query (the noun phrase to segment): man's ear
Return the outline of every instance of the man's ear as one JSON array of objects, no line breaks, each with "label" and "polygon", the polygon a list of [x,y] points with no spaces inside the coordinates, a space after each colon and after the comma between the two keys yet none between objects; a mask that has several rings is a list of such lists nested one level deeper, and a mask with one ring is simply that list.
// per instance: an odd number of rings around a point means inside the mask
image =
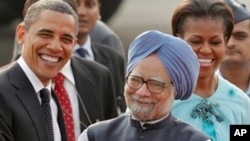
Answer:
[{"label": "man's ear", "polygon": [[26,30],[24,25],[23,22],[21,23],[17,26],[16,31],[17,43],[21,45],[23,44]]}]

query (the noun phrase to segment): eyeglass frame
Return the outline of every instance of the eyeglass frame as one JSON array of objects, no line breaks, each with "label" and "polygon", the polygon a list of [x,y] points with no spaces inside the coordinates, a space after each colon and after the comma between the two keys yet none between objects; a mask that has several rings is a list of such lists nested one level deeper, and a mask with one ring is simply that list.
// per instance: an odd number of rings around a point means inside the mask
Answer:
[{"label": "eyeglass frame", "polygon": [[[164,88],[169,86],[173,84],[172,82],[164,82],[159,80],[151,79],[153,78],[146,80],[145,80],[141,77],[137,75],[135,75],[131,74],[127,76],[126,79],[126,83],[128,86],[130,88],[135,90],[139,90],[145,82],[147,88],[151,93],[158,94],[163,93],[161,92],[165,89]],[[135,77],[140,79],[141,80],[140,85],[138,85],[139,87],[137,88],[133,87],[128,83],[129,77]],[[158,92],[156,92],[152,91],[152,84],[150,87],[150,83],[147,82],[151,82],[150,81],[156,82],[162,85],[160,86],[162,87],[160,91]]]}]

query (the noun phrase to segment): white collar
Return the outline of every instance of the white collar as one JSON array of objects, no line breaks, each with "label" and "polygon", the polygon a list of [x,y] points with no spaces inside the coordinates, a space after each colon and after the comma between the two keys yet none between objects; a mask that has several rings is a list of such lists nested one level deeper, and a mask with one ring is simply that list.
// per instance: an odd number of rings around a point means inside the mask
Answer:
[{"label": "white collar", "polygon": [[87,39],[85,43],[81,45],[77,43],[75,47],[74,46],[74,51],[73,55],[76,55],[76,53],[75,53],[77,49],[82,47],[87,50],[88,54],[86,55],[86,59],[93,60],[93,62],[95,57],[93,51],[92,50],[91,43],[91,39],[89,35],[88,35]]},{"label": "white collar", "polygon": [[49,91],[51,91],[51,79],[48,85],[46,86],[43,85],[43,84],[33,71],[32,71],[25,61],[21,55],[17,61],[17,62],[20,66],[22,70],[23,70],[25,74],[28,78],[32,85],[36,93],[39,93],[40,90],[45,87],[48,88]]},{"label": "white collar", "polygon": [[74,85],[75,85],[75,82],[72,70],[71,65],[71,59],[68,60],[68,61],[61,70],[60,72],[64,75],[67,80]]}]

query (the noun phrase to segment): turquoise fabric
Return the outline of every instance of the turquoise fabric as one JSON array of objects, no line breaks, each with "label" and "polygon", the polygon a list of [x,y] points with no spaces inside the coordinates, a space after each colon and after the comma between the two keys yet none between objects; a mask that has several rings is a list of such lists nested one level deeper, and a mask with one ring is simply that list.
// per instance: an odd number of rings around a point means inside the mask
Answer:
[{"label": "turquoise fabric", "polygon": [[208,124],[198,117],[194,118],[191,117],[191,114],[194,108],[204,99],[197,95],[193,93],[189,99],[181,101],[176,99],[173,105],[172,110],[173,115],[182,120],[196,127],[201,130],[214,139],[214,141],[229,141],[230,130],[230,124],[250,124],[250,100],[248,96],[244,92],[234,85],[221,77],[218,77],[218,87],[215,92],[212,96],[206,99],[210,104],[218,104],[219,107],[214,108],[214,112],[223,118],[224,121],[218,122],[215,116],[211,115],[210,117],[212,120],[212,124]]},{"label": "turquoise fabric", "polygon": [[[249,80],[248,88],[245,92],[248,96],[249,98],[250,96],[250,82]],[[216,72],[216,76],[217,75],[224,78],[219,70],[217,70]]]}]

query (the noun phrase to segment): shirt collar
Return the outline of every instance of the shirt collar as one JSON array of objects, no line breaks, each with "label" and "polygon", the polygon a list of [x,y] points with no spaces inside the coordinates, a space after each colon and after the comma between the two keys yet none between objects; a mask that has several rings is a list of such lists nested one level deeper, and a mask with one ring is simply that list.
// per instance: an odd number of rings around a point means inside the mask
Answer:
[{"label": "shirt collar", "polygon": [[91,38],[92,37],[88,36],[86,42],[85,43],[81,45],[77,43],[74,49],[74,51],[75,53],[77,49],[82,47],[87,50],[88,54],[86,57],[87,59],[94,60],[94,54],[92,50],[91,43]]},{"label": "shirt collar", "polygon": [[131,113],[131,118],[140,122],[141,127],[144,128],[144,126],[142,125],[147,124],[155,124],[163,120],[168,117],[168,115],[164,116],[164,117],[153,121],[147,122],[142,122],[137,119],[136,118],[132,113],[133,112],[129,112]]},{"label": "shirt collar", "polygon": [[[22,70],[23,70],[25,74],[28,78],[31,83],[31,84],[35,90],[36,93],[40,93],[38,92],[43,88],[44,88],[43,84],[40,80],[30,68],[25,61],[21,55],[17,61],[17,62],[20,66]],[[48,88],[49,91],[51,91],[51,79],[49,83],[47,86],[44,87]]]},{"label": "shirt collar", "polygon": [[83,47],[89,52],[87,53],[91,53],[92,52],[91,45],[91,41],[90,36],[88,36],[86,42],[85,43],[81,45],[77,43],[77,44],[74,49],[75,52],[78,48]]},{"label": "shirt collar", "polygon": [[71,59],[68,60],[68,61],[61,70],[60,72],[64,75],[67,80],[74,85],[75,85],[75,83],[73,73],[71,66]]}]

